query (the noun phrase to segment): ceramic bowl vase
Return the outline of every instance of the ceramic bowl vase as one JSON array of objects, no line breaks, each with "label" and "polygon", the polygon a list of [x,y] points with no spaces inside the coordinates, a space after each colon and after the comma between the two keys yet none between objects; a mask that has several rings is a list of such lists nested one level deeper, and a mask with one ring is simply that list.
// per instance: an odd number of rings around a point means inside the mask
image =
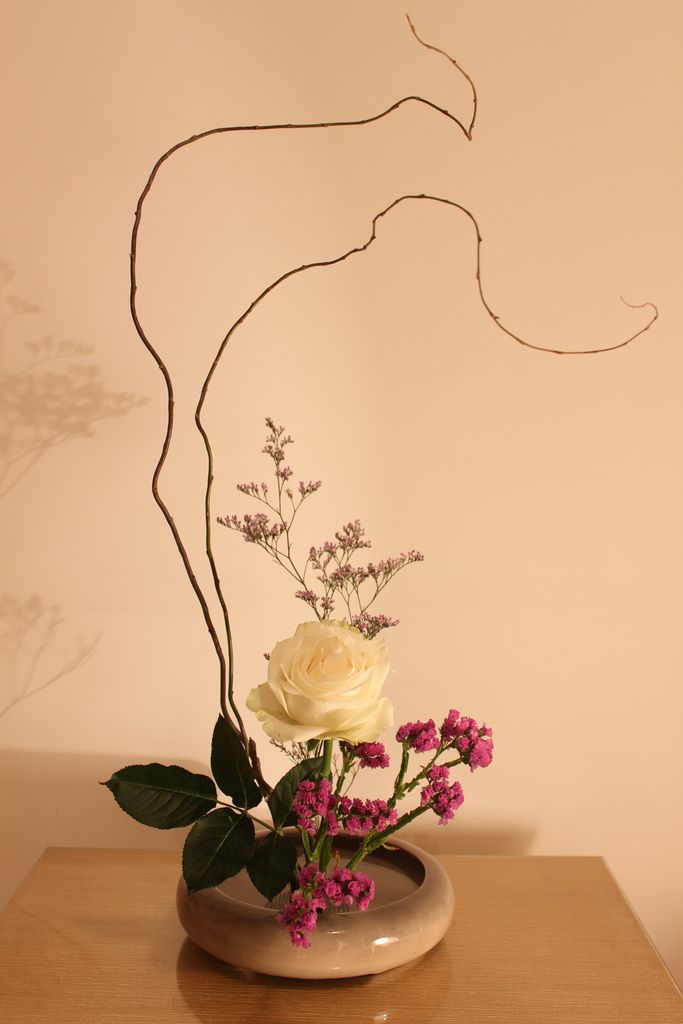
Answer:
[{"label": "ceramic bowl vase", "polygon": [[[390,849],[379,849],[359,865],[376,883],[376,896],[368,911],[343,910],[320,913],[308,950],[293,946],[286,930],[276,922],[277,909],[266,903],[244,871],[216,887],[189,894],[182,877],[177,889],[177,908],[180,921],[188,935],[204,950],[232,966],[274,976],[305,979],[331,979],[381,973],[422,956],[440,941],[448,928],[453,912],[453,891],[446,872],[429,854],[402,840],[392,837]],[[357,845],[351,837],[339,837],[335,844],[342,854],[342,863],[350,859]]]}]

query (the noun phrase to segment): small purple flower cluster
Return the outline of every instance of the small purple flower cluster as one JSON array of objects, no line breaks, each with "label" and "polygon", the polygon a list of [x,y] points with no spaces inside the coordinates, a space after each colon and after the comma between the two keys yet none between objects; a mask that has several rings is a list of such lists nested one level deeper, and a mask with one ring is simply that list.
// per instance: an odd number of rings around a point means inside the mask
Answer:
[{"label": "small purple flower cluster", "polygon": [[[366,639],[373,640],[381,630],[397,625],[397,621],[384,614],[370,615],[368,609],[397,572],[410,563],[423,560],[423,554],[414,550],[364,565],[352,565],[352,559],[359,550],[371,547],[360,520],[349,521],[336,531],[333,539],[309,548],[307,562],[301,570],[292,559],[291,530],[297,510],[304,501],[321,487],[321,480],[298,481],[298,489],[294,483],[294,472],[287,463],[286,447],[293,443],[292,437],[269,416],[266,421],[268,432],[262,452],[273,462],[275,478],[274,496],[270,496],[268,485],[252,481],[236,485],[239,492],[260,502],[272,513],[272,520],[264,513],[240,516],[228,514],[217,519],[220,524],[242,534],[245,541],[262,547],[302,585],[295,595],[312,609],[318,619],[334,617],[336,602],[344,604],[350,626],[356,627]],[[305,579],[309,569],[316,574],[315,581]]]},{"label": "small purple flower cluster", "polygon": [[366,742],[355,745],[354,749],[355,756],[360,758],[360,768],[385,768],[389,766],[390,762],[390,758],[381,742]]},{"label": "small purple flower cluster", "polygon": [[247,495],[261,499],[261,493],[265,499],[269,490],[267,485],[264,481],[260,485],[254,482],[248,482],[250,483],[237,484],[237,490]]},{"label": "small purple flower cluster", "polygon": [[351,588],[356,589],[368,578],[368,574],[365,568],[361,566],[357,567],[348,564],[344,564],[336,568],[324,576],[319,578],[320,582],[330,581],[337,590],[343,590],[345,585],[349,585]]},{"label": "small purple flower cluster", "polygon": [[424,556],[418,551],[412,550],[408,552],[403,552],[397,557],[391,557],[384,559],[377,563],[369,563],[366,568],[366,573],[374,579],[383,578],[389,578],[405,565],[424,560]]},{"label": "small purple flower cluster", "polygon": [[281,523],[271,523],[267,515],[263,513],[256,513],[255,515],[245,514],[241,519],[236,515],[218,517],[218,522],[242,534],[246,542],[260,544],[269,548],[282,534],[285,530],[285,526]]},{"label": "small purple flower cluster", "polygon": [[335,538],[345,553],[358,549],[371,547],[371,542],[365,539],[365,531],[361,524],[360,520],[356,519],[355,521],[344,524],[340,530],[335,532]]},{"label": "small purple flower cluster", "polygon": [[[337,796],[332,793],[332,787],[329,779],[323,779],[316,783],[307,779],[298,785],[291,808],[297,816],[297,825],[311,836],[315,836],[320,822],[325,821],[328,834],[333,836],[338,835],[341,828],[351,835],[367,836],[371,831],[380,832],[397,823],[397,812],[383,800],[365,800]],[[377,757],[382,758],[381,752]]]},{"label": "small purple flower cluster", "polygon": [[[366,611],[369,605],[397,572],[406,565],[423,559],[423,555],[415,550],[366,565],[353,565],[350,560],[353,554],[360,549],[371,547],[371,542],[365,538],[365,531],[358,519],[346,524],[334,534],[335,539],[309,549],[308,560],[312,568],[320,573],[317,578],[323,589],[323,596],[319,598],[321,611],[328,615],[333,608],[335,594],[339,595],[350,609],[350,599],[358,600],[359,612],[348,621],[367,638],[372,639],[383,629],[396,625],[397,621],[385,615],[371,615]],[[374,582],[374,594],[364,605],[360,589],[367,580]],[[317,604],[313,602],[308,591],[304,599],[317,611]]]},{"label": "small purple flower cluster", "polygon": [[464,798],[461,785],[458,781],[449,785],[449,770],[447,766],[433,765],[426,774],[430,782],[421,789],[420,806],[430,805],[439,818],[439,825],[445,825],[453,818],[455,810],[463,803]]},{"label": "small purple flower cluster", "polygon": [[266,443],[262,452],[270,457],[275,464],[275,472],[277,476],[284,480],[290,479],[293,471],[287,467],[282,467],[281,464],[285,458],[284,447],[294,442],[292,437],[286,433],[283,426],[278,427],[269,416],[266,420],[266,424],[269,428],[270,432],[266,439]]},{"label": "small purple flower cluster", "polygon": [[399,728],[396,734],[396,741],[406,744],[415,751],[422,753],[439,747],[439,739],[433,719],[429,719],[426,723],[419,721],[406,723]]},{"label": "small purple flower cluster", "polygon": [[302,499],[317,491],[322,485],[321,479],[316,481],[310,481],[306,483],[303,481],[299,481],[298,491]]},{"label": "small purple flower cluster", "polygon": [[325,883],[325,894],[331,905],[336,908],[346,905],[350,906],[355,905],[359,911],[363,912],[367,910],[375,895],[375,884],[365,873],[353,871],[347,868],[338,868],[333,873],[329,881]]},{"label": "small purple flower cluster", "polygon": [[299,783],[293,800],[292,809],[297,816],[297,824],[311,836],[315,835],[318,829],[318,824],[314,821],[316,817],[327,822],[327,830],[330,835],[337,835],[339,831],[339,823],[332,807],[333,802],[332,785],[329,779],[325,778],[316,783],[309,780],[305,780]]},{"label": "small purple flower cluster", "polygon": [[456,709],[451,709],[437,732],[434,720],[410,722],[400,726],[396,734],[396,740],[407,745],[412,750],[421,753],[431,750],[453,748],[459,752],[464,763],[469,765],[472,771],[478,767],[486,767],[491,763],[493,756],[492,730],[484,724],[481,728],[473,718],[462,716]]},{"label": "small purple flower cluster", "polygon": [[463,761],[469,765],[471,771],[478,767],[486,767],[491,763],[493,756],[493,750],[492,729],[484,725],[479,727],[476,721],[472,718],[460,715],[457,710],[451,709],[441,727],[441,736],[442,742],[457,749],[460,753]]},{"label": "small purple flower cluster", "polygon": [[365,531],[358,519],[344,525],[335,535],[336,542],[328,541],[318,547],[312,546],[309,551],[309,559],[312,567],[325,572],[332,561],[337,566],[327,576],[318,578],[322,581],[327,578],[339,584],[350,581],[355,587],[370,578],[384,586],[393,575],[406,565],[424,560],[424,556],[418,551],[401,552],[400,556],[383,559],[376,563],[371,562],[364,566],[352,566],[348,560],[353,552],[359,549],[371,547],[371,541],[364,539]]},{"label": "small purple flower cluster", "polygon": [[371,541],[365,539],[365,531],[359,519],[345,524],[335,533],[335,541],[327,541],[318,547],[312,546],[309,551],[309,560],[314,569],[324,571],[332,561],[338,566],[345,564],[350,569],[347,563],[352,553],[357,550],[371,547]]},{"label": "small purple flower cluster", "polygon": [[310,941],[306,933],[313,932],[317,925],[317,913],[326,909],[326,900],[320,895],[307,895],[305,889],[301,888],[292,892],[290,899],[282,912],[278,914],[276,918],[277,922],[288,930],[292,944],[297,947],[306,948],[310,947]]},{"label": "small purple flower cluster", "polygon": [[344,830],[351,835],[367,836],[371,831],[382,832],[391,825],[396,824],[398,817],[395,809],[389,807],[385,800],[363,800],[359,798],[337,797],[335,807],[335,813],[342,822]]},{"label": "small purple flower cluster", "polygon": [[351,626],[357,628],[366,639],[373,639],[381,630],[399,625],[399,619],[393,619],[383,614],[373,615],[365,611],[359,615],[352,617],[350,621]]},{"label": "small purple flower cluster", "polygon": [[329,907],[354,906],[360,911],[367,910],[375,894],[375,884],[365,873],[352,871],[347,868],[337,868],[329,877],[319,870],[315,862],[300,869],[298,873],[299,888],[292,892],[289,902],[277,917],[277,921],[289,931],[292,945],[307,949],[310,945],[308,934],[317,928],[317,914]]}]

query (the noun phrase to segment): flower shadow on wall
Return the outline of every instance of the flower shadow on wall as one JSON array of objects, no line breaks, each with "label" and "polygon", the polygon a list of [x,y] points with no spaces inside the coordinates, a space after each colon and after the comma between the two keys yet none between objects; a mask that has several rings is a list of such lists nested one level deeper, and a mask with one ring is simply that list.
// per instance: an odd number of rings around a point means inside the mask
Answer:
[{"label": "flower shadow on wall", "polygon": [[86,641],[79,639],[68,644],[70,650],[65,651],[58,634],[64,621],[59,605],[47,605],[39,595],[34,594],[24,599],[4,593],[0,598],[0,658],[3,666],[4,692],[0,693],[0,718],[15,705],[83,666],[94,653],[99,637]]},{"label": "flower shadow on wall", "polygon": [[108,391],[98,366],[87,358],[94,352],[91,346],[69,340],[57,341],[48,335],[38,340],[12,341],[8,336],[8,326],[16,318],[41,312],[40,308],[8,292],[8,286],[14,276],[13,268],[6,261],[0,261],[0,391],[2,398],[0,409],[0,498],[6,496],[20,481],[51,449],[70,441],[94,436],[93,423],[103,419],[122,416],[145,403],[148,399],[123,392]]},{"label": "flower shadow on wall", "polygon": [[[103,419],[122,416],[148,401],[143,397],[108,390],[97,365],[90,360],[93,347],[69,340],[57,341],[50,336],[19,340],[9,335],[14,320],[42,312],[40,307],[19,297],[10,290],[15,271],[7,261],[0,261],[0,500],[9,494],[49,451],[63,443],[94,436],[94,423]],[[63,640],[61,607],[34,593],[26,598],[6,593],[0,595],[0,658],[3,668],[0,707],[0,718],[16,704],[83,666],[94,652],[99,638]]]}]

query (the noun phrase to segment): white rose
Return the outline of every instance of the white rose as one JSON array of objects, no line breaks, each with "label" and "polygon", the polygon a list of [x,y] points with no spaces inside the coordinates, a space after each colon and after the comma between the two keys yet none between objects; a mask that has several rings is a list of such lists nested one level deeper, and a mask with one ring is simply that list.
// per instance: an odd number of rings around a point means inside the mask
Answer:
[{"label": "white rose", "polygon": [[355,743],[375,740],[393,723],[393,707],[389,699],[379,696],[390,669],[389,655],[384,638],[366,639],[359,631],[337,621],[324,620],[304,623],[298,626],[293,637],[277,643],[270,656],[267,682],[252,690],[247,699],[247,707],[256,714],[268,736],[281,741],[336,738]]}]

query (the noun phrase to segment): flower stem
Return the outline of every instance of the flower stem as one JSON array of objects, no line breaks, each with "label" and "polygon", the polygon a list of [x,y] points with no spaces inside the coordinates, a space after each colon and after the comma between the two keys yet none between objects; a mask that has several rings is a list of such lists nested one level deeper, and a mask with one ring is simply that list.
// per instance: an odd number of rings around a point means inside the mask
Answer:
[{"label": "flower stem", "polygon": [[319,870],[325,874],[332,852],[332,838],[330,835],[326,835],[321,843],[319,857]]},{"label": "flower stem", "polygon": [[345,780],[350,767],[354,759],[353,748],[348,745],[341,745],[342,759],[342,765],[337,779],[337,783],[334,791],[336,796],[339,796],[342,792]]},{"label": "flower stem", "polygon": [[430,806],[427,805],[423,806],[419,806],[399,818],[396,824],[389,827],[380,833],[368,836],[348,864],[348,869],[353,870],[359,862],[384,844],[389,835],[397,831],[428,810]]},{"label": "flower stem", "polygon": [[272,832],[279,832],[280,830],[276,828],[270,823],[257,817],[249,811],[221,800],[216,800],[216,803],[221,806],[228,808],[251,819],[251,820]]},{"label": "flower stem", "polygon": [[[312,850],[307,852],[307,859],[309,863],[313,860],[319,861],[319,869],[324,872],[331,855],[331,838],[327,833],[327,820],[322,816]],[[328,780],[332,774],[332,758],[334,741],[326,738],[323,742],[323,763],[321,769],[321,777]]]},{"label": "flower stem", "polygon": [[321,774],[322,778],[329,778],[331,775],[331,767],[334,741],[331,739],[325,739],[323,746],[323,764],[321,770]]},{"label": "flower stem", "polygon": [[403,745],[402,758],[400,768],[394,784],[394,791],[388,802],[388,807],[394,807],[396,803],[403,795],[403,784],[409,761],[409,748],[406,741]]}]

